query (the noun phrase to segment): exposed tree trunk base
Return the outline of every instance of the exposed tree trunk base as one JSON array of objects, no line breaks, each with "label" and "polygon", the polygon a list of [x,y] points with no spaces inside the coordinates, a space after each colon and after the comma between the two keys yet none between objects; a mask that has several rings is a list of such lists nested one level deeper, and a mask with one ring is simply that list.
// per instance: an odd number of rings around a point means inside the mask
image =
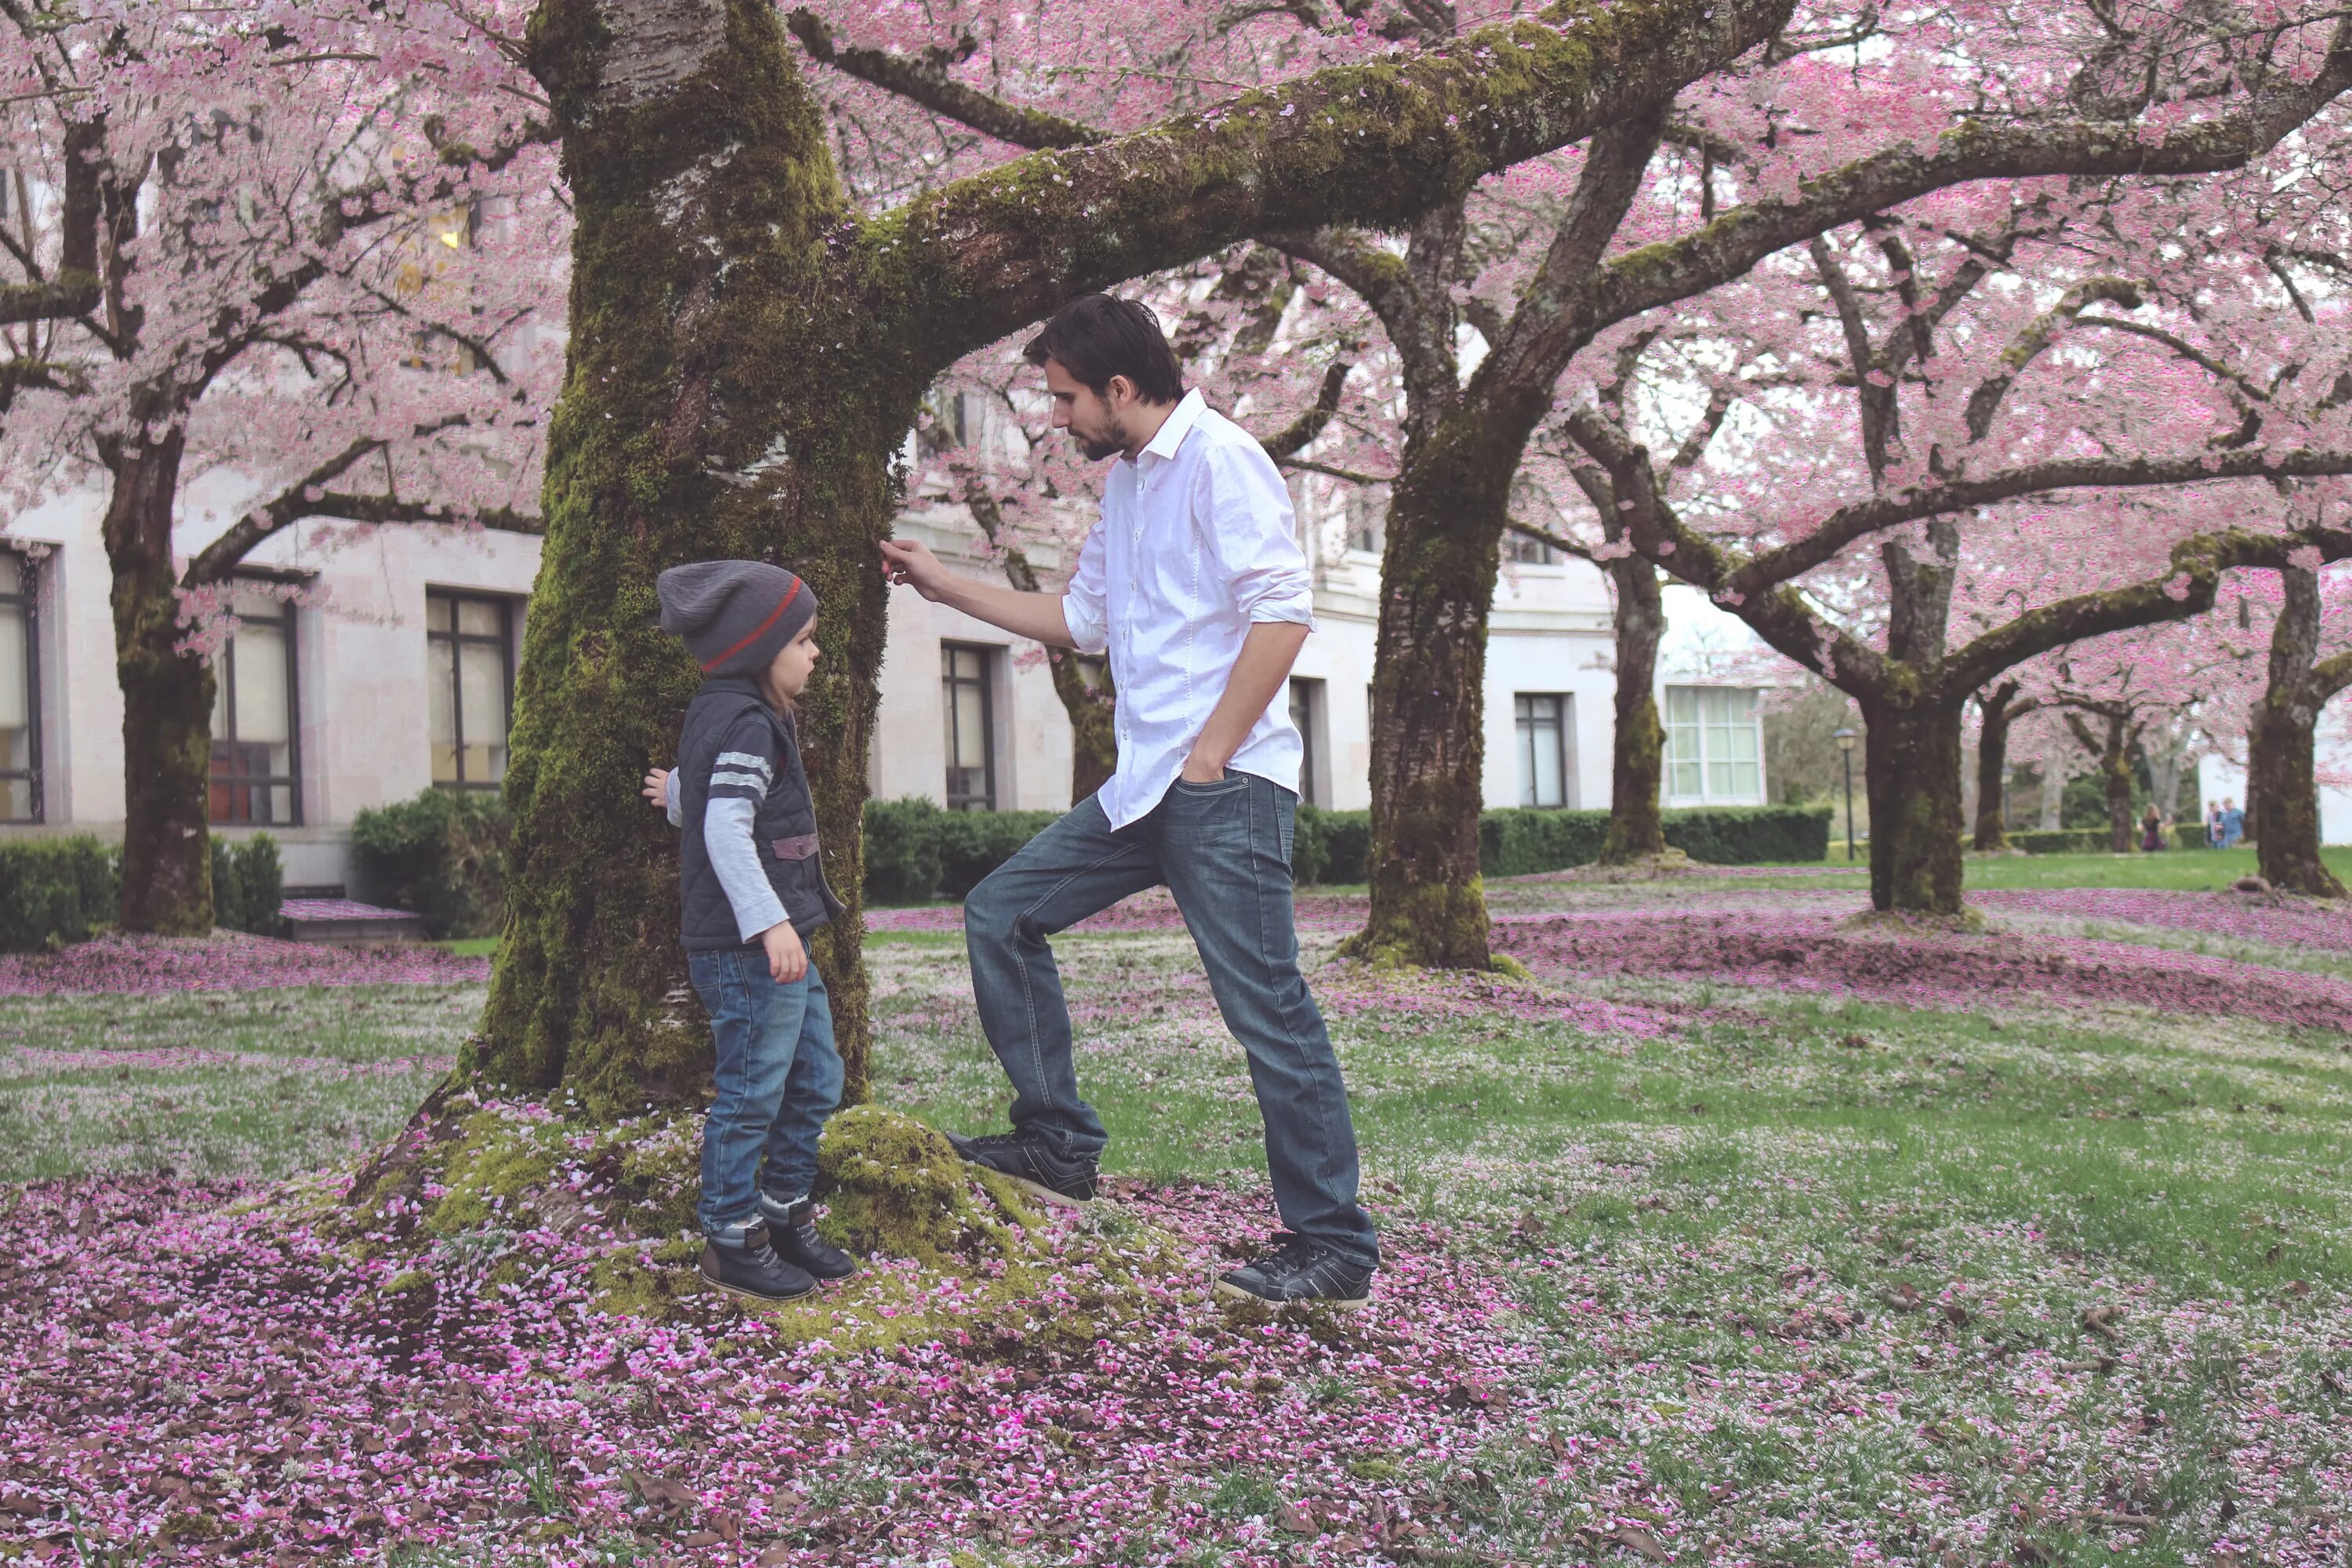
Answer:
[{"label": "exposed tree trunk base", "polygon": [[1341,944],[1339,955],[1380,966],[1486,970],[1496,968],[1490,945],[1490,920],[1483,894],[1483,879],[1474,874],[1465,884],[1423,883],[1390,894],[1374,919]]}]

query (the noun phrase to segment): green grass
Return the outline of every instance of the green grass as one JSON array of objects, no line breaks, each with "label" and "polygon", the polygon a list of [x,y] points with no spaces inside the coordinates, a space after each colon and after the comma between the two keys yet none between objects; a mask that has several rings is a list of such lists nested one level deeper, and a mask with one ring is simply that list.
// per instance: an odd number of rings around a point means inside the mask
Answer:
[{"label": "green grass", "polygon": [[[2074,888],[2125,888],[2215,891],[2258,871],[2255,850],[2244,847],[2225,850],[2198,848],[2125,855],[2079,854],[1966,857],[1965,885],[1971,889]],[[2352,884],[2352,845],[2324,848],[2322,859],[2340,878]],[[1857,859],[1851,863],[1853,886],[1867,886],[1869,846],[1857,846]],[[1836,872],[1849,869],[1843,841],[1837,839],[1822,865]],[[1848,886],[1845,877],[1806,881],[1808,887]],[[1723,875],[1738,875],[1738,868],[1721,868]]]},{"label": "green grass", "polygon": [[494,956],[499,940],[493,936],[442,940],[430,945],[461,955],[488,957]]},{"label": "green grass", "polygon": [[343,1159],[389,1135],[451,1065],[455,1050],[479,1014],[482,988],[473,985],[386,986],[0,999],[0,1181],[21,1181],[102,1170],[172,1169],[185,1176],[285,1175]]}]

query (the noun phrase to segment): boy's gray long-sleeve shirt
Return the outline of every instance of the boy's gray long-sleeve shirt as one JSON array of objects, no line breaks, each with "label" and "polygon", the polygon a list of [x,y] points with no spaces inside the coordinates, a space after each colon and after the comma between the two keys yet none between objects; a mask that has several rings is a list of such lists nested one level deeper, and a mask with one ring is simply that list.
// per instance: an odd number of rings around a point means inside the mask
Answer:
[{"label": "boy's gray long-sleeve shirt", "polygon": [[[704,813],[704,839],[711,868],[727,897],[742,940],[747,943],[788,918],[761,863],[754,836],[755,801],[715,793],[707,802]],[[714,770],[714,782],[723,778],[740,783],[747,774],[755,773],[762,790],[771,770],[765,760],[740,752],[722,752]],[[682,809],[674,770],[665,782],[667,816],[673,826],[682,826]]]}]

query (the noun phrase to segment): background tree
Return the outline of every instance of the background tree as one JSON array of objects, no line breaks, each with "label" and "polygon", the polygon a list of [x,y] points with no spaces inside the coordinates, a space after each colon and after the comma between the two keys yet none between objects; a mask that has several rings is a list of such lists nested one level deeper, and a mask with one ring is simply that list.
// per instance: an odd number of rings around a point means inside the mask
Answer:
[{"label": "background tree", "polygon": [[[205,792],[215,692],[209,659],[229,576],[250,551],[306,517],[367,522],[486,521],[525,527],[547,385],[510,347],[550,283],[547,173],[515,69],[454,11],[428,5],[400,15],[328,4],[248,24],[201,5],[36,8],[0,0],[0,79],[8,80],[15,217],[0,250],[0,469],[15,500],[94,484],[102,490],[126,761],[121,924],[131,930],[195,934],[212,927]],[[254,488],[250,507],[181,566],[179,500],[188,479],[226,468]],[[446,374],[461,357],[477,374]]]}]

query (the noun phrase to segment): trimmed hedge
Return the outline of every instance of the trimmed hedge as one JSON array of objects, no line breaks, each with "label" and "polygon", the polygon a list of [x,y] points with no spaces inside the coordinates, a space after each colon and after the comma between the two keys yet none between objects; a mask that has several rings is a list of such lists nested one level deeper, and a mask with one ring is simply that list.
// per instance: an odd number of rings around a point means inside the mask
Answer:
[{"label": "trimmed hedge", "polygon": [[417,913],[435,939],[496,934],[502,920],[504,855],[509,825],[503,800],[495,794],[428,788],[406,801],[358,813],[352,824],[352,855],[360,898]]},{"label": "trimmed hedge", "polygon": [[282,928],[283,879],[281,858],[275,838],[263,832],[236,846],[216,835],[210,839],[215,926],[268,936],[278,936]]},{"label": "trimmed hedge", "polygon": [[87,939],[115,921],[120,906],[119,850],[90,836],[0,842],[0,952],[48,951]]},{"label": "trimmed hedge", "polygon": [[[2111,853],[2111,832],[2106,826],[2050,830],[2011,830],[2006,836],[2011,847],[2031,855]],[[2175,849],[2207,847],[2201,824],[2176,825],[2165,829],[2168,847]],[[2135,824],[2132,836],[2133,852],[2138,853],[2139,827]]]},{"label": "trimmed hedge", "polygon": [[[1668,845],[1704,863],[1727,864],[1822,860],[1829,848],[1831,813],[1827,807],[1769,807],[1673,809],[1663,814],[1664,835]],[[1482,875],[1502,877],[1563,869],[1597,861],[1606,842],[1609,813],[1547,808],[1508,808],[1482,813],[1479,825]],[[1298,880],[1348,885],[1366,880],[1370,834],[1369,813],[1306,810],[1300,813],[1300,840],[1317,837],[1320,842],[1294,854],[1294,868],[1313,865],[1320,877],[1309,878],[1301,868]]]},{"label": "trimmed hedge", "polygon": [[[868,805],[866,815],[866,893],[875,902],[920,902],[931,890],[958,899],[1059,815],[1053,812],[947,812],[920,798]],[[1831,814],[1827,807],[1778,807],[1673,810],[1664,815],[1665,840],[1700,861],[1722,864],[1822,860],[1828,850]],[[1515,808],[1483,813],[1479,824],[1482,874],[1507,876],[1559,869],[1597,861],[1607,837],[1608,813]],[[1370,813],[1300,806],[1291,857],[1295,878],[1300,885],[1363,883],[1370,849]]]}]

